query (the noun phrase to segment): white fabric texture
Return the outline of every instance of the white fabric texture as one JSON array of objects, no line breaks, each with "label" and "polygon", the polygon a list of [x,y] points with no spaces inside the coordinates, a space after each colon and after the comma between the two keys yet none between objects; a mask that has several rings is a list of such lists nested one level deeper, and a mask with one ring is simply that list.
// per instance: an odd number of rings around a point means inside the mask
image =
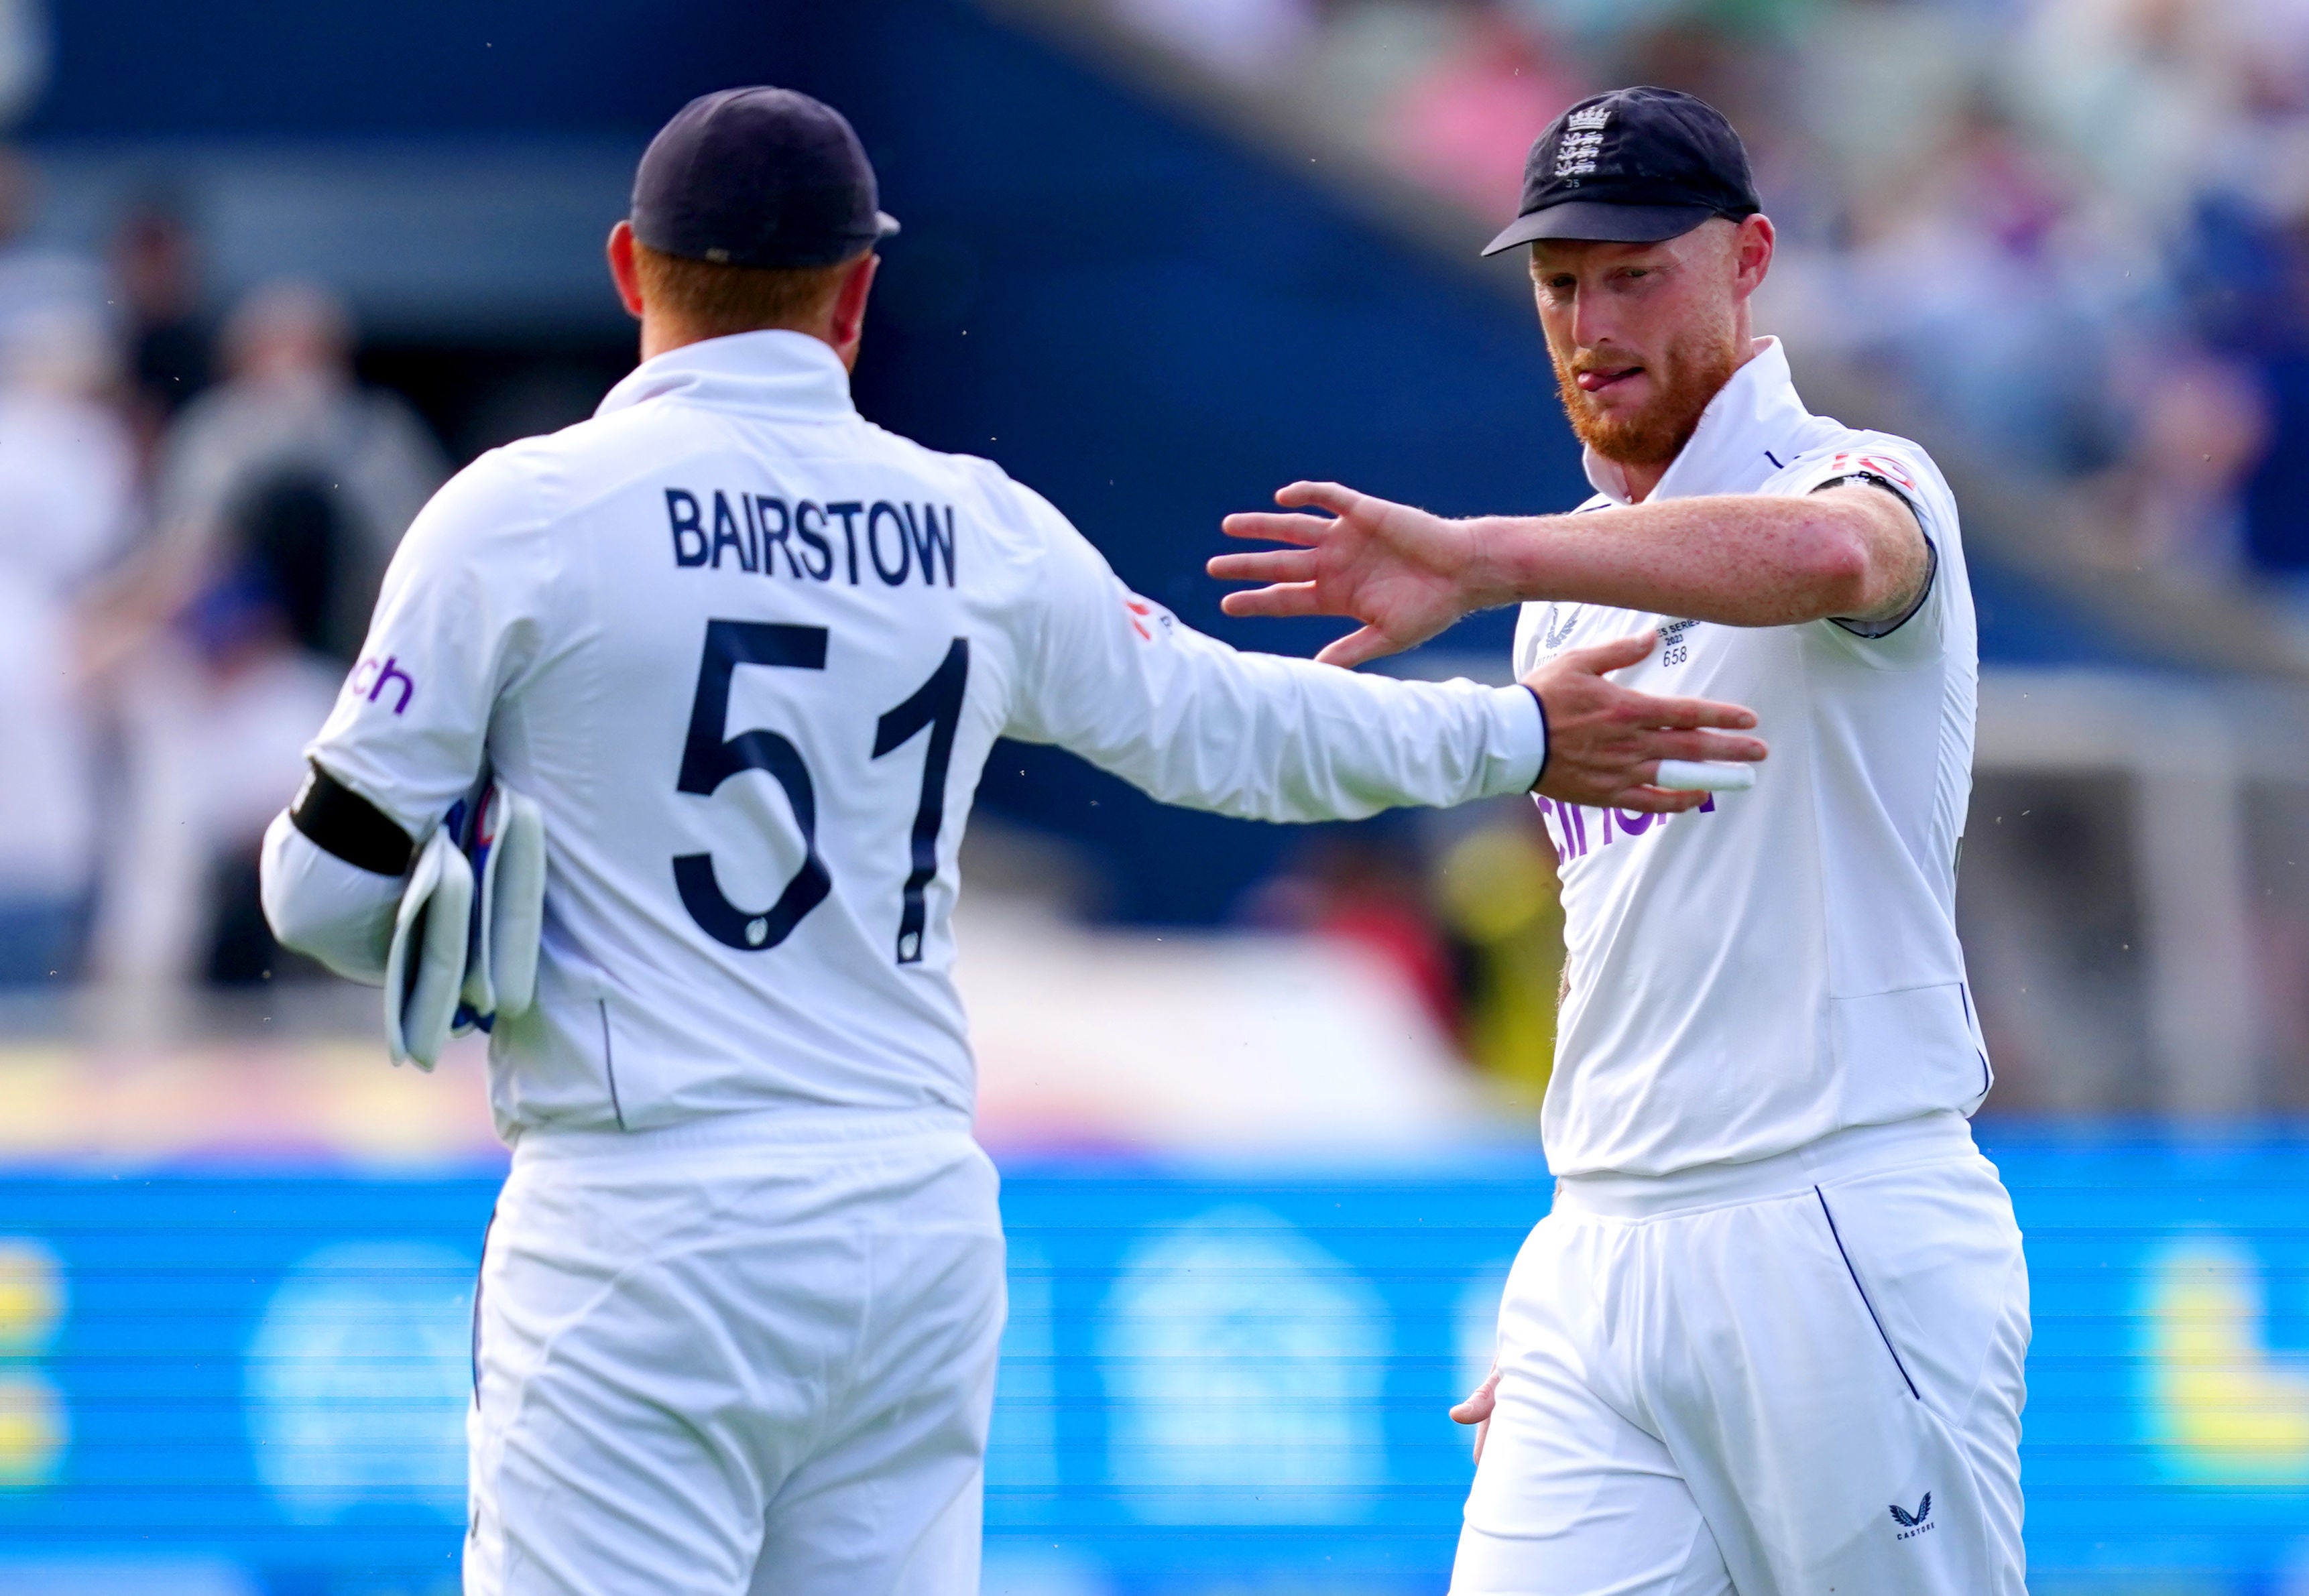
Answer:
[{"label": "white fabric texture", "polygon": [[932,1117],[800,1109],[775,1116],[733,1116],[646,1133],[531,1137],[519,1147],[486,1245],[477,1311],[468,1596],[970,1596],[978,1590],[982,1461],[1006,1299],[994,1169],[968,1136]]},{"label": "white fabric texture", "polygon": [[[1559,1176],[1605,1170],[1651,1174],[1776,1155],[1844,1128],[1976,1107],[1992,1082],[1954,923],[1955,864],[1970,790],[1977,673],[1976,628],[1954,498],[1925,453],[1912,443],[1809,415],[1799,401],[1778,342],[1768,339],[1717,395],[1647,503],[1711,493],[1800,496],[1847,473],[1868,470],[1898,485],[1938,554],[1938,569],[1922,608],[1882,638],[1861,638],[1832,621],[1750,629],[1570,603],[1525,606],[1514,657],[1518,677],[1558,653],[1653,630],[1660,638],[1650,658],[1613,678],[1639,691],[1729,701],[1753,708],[1770,751],[1750,790],[1717,792],[1698,809],[1671,818],[1538,800],[1561,856],[1568,982],[1542,1128],[1549,1166]],[[1590,457],[1598,509],[1620,501],[1616,469]]]},{"label": "white fabric texture", "polygon": [[2018,1442],[2029,1323],[2027,1276],[2008,1196],[1956,1115],[1839,1133],[1808,1149],[1756,1164],[1663,1178],[1561,1182],[1554,1211],[1534,1230],[1513,1267],[1500,1316],[1498,1406],[1468,1504],[1451,1592],[1474,1596],[2024,1596]]},{"label": "white fabric texture", "polygon": [[1358,817],[1391,804],[1449,804],[1529,788],[1544,752],[1540,713],[1524,689],[1399,682],[1222,646],[1131,593],[1052,507],[985,461],[934,453],[861,420],[833,351],[800,333],[764,331],[690,345],[644,363],[580,426],[485,454],[433,499],[396,553],[363,655],[310,754],[323,768],[421,838],[470,786],[484,763],[539,803],[548,840],[548,886],[536,1006],[491,1033],[492,1107],[508,1138],[541,1126],[642,1128],[787,1102],[971,1113],[974,1085],[963,1012],[950,979],[956,850],[983,763],[998,735],[1061,744],[1166,800],[1274,820]]},{"label": "white fabric texture", "polygon": [[261,858],[261,902],[268,922],[280,942],[307,954],[340,976],[368,986],[383,986],[400,902],[408,876],[388,876],[363,869],[325,851],[298,830],[285,811],[276,815],[265,833]]}]

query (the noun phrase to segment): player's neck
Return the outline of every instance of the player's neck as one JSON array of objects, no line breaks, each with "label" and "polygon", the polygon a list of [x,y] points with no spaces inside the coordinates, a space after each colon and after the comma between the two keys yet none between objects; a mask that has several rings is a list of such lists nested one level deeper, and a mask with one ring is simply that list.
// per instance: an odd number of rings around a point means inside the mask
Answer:
[{"label": "player's neck", "polygon": [[[678,317],[649,312],[641,318],[640,359],[644,362],[682,348],[729,334],[698,329]],[[777,326],[751,329],[748,331],[787,331],[802,332],[829,345],[849,366],[856,346],[847,354],[830,336],[830,329],[823,326]]]}]

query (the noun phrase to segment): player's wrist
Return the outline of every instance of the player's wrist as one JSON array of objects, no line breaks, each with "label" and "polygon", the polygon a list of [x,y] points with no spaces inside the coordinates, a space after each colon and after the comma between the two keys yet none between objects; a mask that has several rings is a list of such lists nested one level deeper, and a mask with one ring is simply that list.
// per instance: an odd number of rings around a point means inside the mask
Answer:
[{"label": "player's wrist", "polygon": [[1509,517],[1491,516],[1472,518],[1459,523],[1464,531],[1462,562],[1454,578],[1466,613],[1514,603],[1518,598],[1508,553],[1512,539],[1509,532],[1514,523]]}]

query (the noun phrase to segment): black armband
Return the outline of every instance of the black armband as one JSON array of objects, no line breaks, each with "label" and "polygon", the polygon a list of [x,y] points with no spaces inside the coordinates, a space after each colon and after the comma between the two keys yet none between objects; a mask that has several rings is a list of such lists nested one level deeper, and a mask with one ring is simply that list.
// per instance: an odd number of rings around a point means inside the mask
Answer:
[{"label": "black armband", "polygon": [[407,833],[368,799],[339,781],[316,763],[310,763],[308,774],[289,809],[290,821],[316,847],[360,869],[383,876],[398,876],[408,873],[415,848]]},{"label": "black armband", "polygon": [[1911,496],[1887,476],[1878,471],[1866,470],[1855,470],[1820,482],[1808,491],[1813,493],[1857,482],[1870,484],[1890,493],[1909,505],[1913,513],[1917,513]]}]

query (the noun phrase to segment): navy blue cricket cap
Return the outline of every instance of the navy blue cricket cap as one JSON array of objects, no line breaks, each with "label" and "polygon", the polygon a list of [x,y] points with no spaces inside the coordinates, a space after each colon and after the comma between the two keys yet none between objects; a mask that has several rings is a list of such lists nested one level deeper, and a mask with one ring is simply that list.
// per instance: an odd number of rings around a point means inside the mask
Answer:
[{"label": "navy blue cricket cap", "polygon": [[879,210],[876,177],[852,125],[835,108],[795,91],[757,85],[722,91],[691,100],[657,134],[638,163],[629,218],[636,239],[660,253],[720,264],[774,268],[827,266],[852,257],[899,229],[897,221]]},{"label": "navy blue cricket cap", "polygon": [[1721,112],[1692,95],[1655,87],[1631,87],[1594,95],[1575,104],[1546,129],[1530,149],[1518,216],[1482,251],[1485,256],[1543,238],[1646,243],[1674,237],[1717,216],[1741,219],[1761,211],[1743,143]]}]

